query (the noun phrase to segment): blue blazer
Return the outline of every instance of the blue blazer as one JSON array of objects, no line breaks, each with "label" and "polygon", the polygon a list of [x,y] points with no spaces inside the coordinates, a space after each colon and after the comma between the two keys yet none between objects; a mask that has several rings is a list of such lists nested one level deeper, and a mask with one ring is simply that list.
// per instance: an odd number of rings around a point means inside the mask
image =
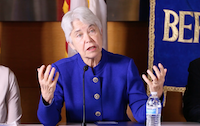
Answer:
[{"label": "blue blazer", "polygon": [[[133,114],[134,118],[139,122],[145,122],[146,116],[146,109],[145,109],[147,98],[148,100],[143,82],[134,63],[133,59],[120,55],[111,53],[106,51],[107,50],[102,49],[102,58],[98,65],[93,69],[89,67],[85,74],[85,96],[86,104],[85,102],[86,112],[86,122],[107,121],[125,121],[129,120],[126,113],[127,104],[129,104]],[[83,67],[86,65],[81,58],[79,54],[73,55],[73,57],[62,59],[53,64],[52,64],[60,74],[59,78],[57,83],[53,101],[50,105],[45,105],[41,97],[39,104],[38,110],[37,114],[40,121],[45,125],[56,125],[61,119],[61,108],[63,107],[63,103],[65,102],[67,122],[82,122],[83,108]]]}]

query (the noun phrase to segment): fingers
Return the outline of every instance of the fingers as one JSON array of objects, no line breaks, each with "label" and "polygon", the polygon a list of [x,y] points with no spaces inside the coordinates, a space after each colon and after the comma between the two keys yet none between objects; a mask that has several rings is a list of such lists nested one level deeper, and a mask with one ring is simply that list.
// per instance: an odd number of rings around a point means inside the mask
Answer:
[{"label": "fingers", "polygon": [[149,85],[151,84],[151,82],[144,73],[142,76],[142,77],[145,82]]},{"label": "fingers", "polygon": [[[52,69],[52,66],[50,65],[47,66],[45,70],[45,65],[42,65],[41,67],[37,69],[38,73],[39,85],[40,83],[42,98],[43,96],[44,100],[50,104],[53,98],[56,86],[57,81],[59,76],[59,74],[57,71],[56,74],[55,74],[55,70],[56,71],[54,67]],[[55,76],[54,78],[54,73],[55,75]]]},{"label": "fingers", "polygon": [[38,73],[38,76],[39,80],[42,80],[44,77],[43,73],[45,68],[45,65],[42,65],[41,67],[37,69]]},{"label": "fingers", "polygon": [[[48,82],[52,82],[53,77],[55,72],[55,68],[51,68],[53,69],[49,68],[51,69],[51,73],[50,70],[48,70],[48,74],[49,74],[48,76],[48,80],[47,78]],[[49,73],[50,72],[50,75]]]},{"label": "fingers", "polygon": [[161,76],[165,76],[167,71],[167,69],[163,67],[164,66],[160,63],[159,62],[158,66],[160,70],[160,74]]},{"label": "fingers", "polygon": [[56,84],[57,81],[59,76],[59,73],[57,72],[55,77],[53,81],[53,79],[55,71],[55,68],[50,65],[47,66],[45,71],[45,65],[42,65],[41,67],[37,69],[38,73],[38,77],[40,84],[42,82],[46,82],[44,83],[48,82],[49,84],[53,82],[54,80]]},{"label": "fingers", "polygon": [[[153,84],[157,84],[157,78],[150,70],[147,70],[147,72],[152,79],[154,81],[149,80],[147,76],[144,74],[142,76],[143,80],[148,84],[150,88],[154,85]],[[156,82],[156,83],[155,83],[155,82]]]},{"label": "fingers", "polygon": [[59,73],[57,71],[55,76],[53,81],[53,77],[55,72],[55,68],[51,68],[53,69],[51,70],[48,80],[50,84],[52,81],[52,86],[55,86],[57,82],[59,75]]},{"label": "fingers", "polygon": [[[154,70],[157,77],[155,77],[157,78],[155,79],[160,78],[161,74],[160,75],[160,70],[158,69],[159,68],[154,65],[153,67],[153,71]],[[155,80],[154,78],[151,79]],[[152,72],[152,74],[153,74],[153,73]]]},{"label": "fingers", "polygon": [[160,72],[163,76],[164,72],[164,68],[162,64],[160,63],[159,62],[158,66],[160,70]]},{"label": "fingers", "polygon": [[48,80],[51,68],[51,65],[48,65],[44,74],[44,80],[48,81],[46,80]]},{"label": "fingers", "polygon": [[55,86],[57,82],[59,76],[59,72],[56,72],[55,78],[54,78],[53,82],[53,86]]},{"label": "fingers", "polygon": [[160,62],[158,65],[158,68],[157,66],[153,66],[153,70],[155,71],[155,76],[153,72],[152,71],[148,70],[147,71],[147,72],[151,78],[153,80],[149,80],[146,75],[142,75],[142,77],[144,80],[149,86],[151,92],[154,91],[152,92],[157,92],[159,97],[162,95],[163,91],[163,87],[164,83],[167,70],[167,68],[166,70]]},{"label": "fingers", "polygon": [[161,63],[159,63],[159,68],[163,71],[161,71],[163,76],[166,76],[167,71],[166,67],[165,69]]},{"label": "fingers", "polygon": [[[147,70],[147,72],[153,81],[157,81],[157,77],[149,70]],[[154,69],[156,69],[155,67]],[[157,70],[157,72],[158,72],[158,71]],[[157,73],[156,72],[156,74],[157,74]]]},{"label": "fingers", "polygon": [[155,70],[155,76],[154,73],[152,71],[148,70],[147,71],[147,72],[151,78],[153,80],[151,81],[149,80],[146,75],[142,75],[142,77],[144,80],[148,85],[155,84],[162,82],[164,82],[167,70],[168,69],[164,68],[162,64],[160,63],[159,62],[158,67],[154,65],[153,68],[154,72]]},{"label": "fingers", "polygon": [[[165,69],[161,63],[159,63],[157,68],[154,64],[153,69],[154,70],[157,77],[157,79],[161,79],[161,78],[165,77],[167,71],[166,67]],[[151,75],[149,76],[153,77],[152,80],[156,79],[152,76]],[[159,66],[159,70],[158,68]]]}]

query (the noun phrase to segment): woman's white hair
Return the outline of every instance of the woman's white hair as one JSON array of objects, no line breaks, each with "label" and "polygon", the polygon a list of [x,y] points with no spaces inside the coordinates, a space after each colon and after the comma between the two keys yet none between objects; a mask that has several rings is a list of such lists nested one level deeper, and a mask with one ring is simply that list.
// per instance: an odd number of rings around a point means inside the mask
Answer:
[{"label": "woman's white hair", "polygon": [[72,43],[72,41],[70,35],[73,29],[72,22],[77,19],[84,23],[89,24],[96,24],[100,31],[101,31],[102,27],[100,20],[98,19],[96,15],[94,15],[92,11],[89,8],[85,7],[78,7],[73,10],[68,12],[62,17],[61,26],[65,34],[66,40],[68,42]]}]

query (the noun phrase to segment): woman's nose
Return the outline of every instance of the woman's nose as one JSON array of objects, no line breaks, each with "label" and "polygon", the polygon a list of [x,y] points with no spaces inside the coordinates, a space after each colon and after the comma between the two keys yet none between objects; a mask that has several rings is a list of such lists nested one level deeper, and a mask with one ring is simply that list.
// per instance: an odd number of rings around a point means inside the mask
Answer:
[{"label": "woman's nose", "polygon": [[86,34],[85,37],[85,41],[86,43],[90,42],[94,41],[93,40],[89,34]]}]

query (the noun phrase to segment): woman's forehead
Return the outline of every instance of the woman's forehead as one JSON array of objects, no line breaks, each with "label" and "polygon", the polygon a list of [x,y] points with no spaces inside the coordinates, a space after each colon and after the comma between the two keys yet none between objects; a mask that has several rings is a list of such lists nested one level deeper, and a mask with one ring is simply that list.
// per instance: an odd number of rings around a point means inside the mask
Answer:
[{"label": "woman's forehead", "polygon": [[93,27],[97,27],[97,25],[95,24],[90,24],[82,22],[78,20],[74,20],[76,21],[73,21],[72,25],[73,27],[73,31],[87,30],[88,28]]}]

